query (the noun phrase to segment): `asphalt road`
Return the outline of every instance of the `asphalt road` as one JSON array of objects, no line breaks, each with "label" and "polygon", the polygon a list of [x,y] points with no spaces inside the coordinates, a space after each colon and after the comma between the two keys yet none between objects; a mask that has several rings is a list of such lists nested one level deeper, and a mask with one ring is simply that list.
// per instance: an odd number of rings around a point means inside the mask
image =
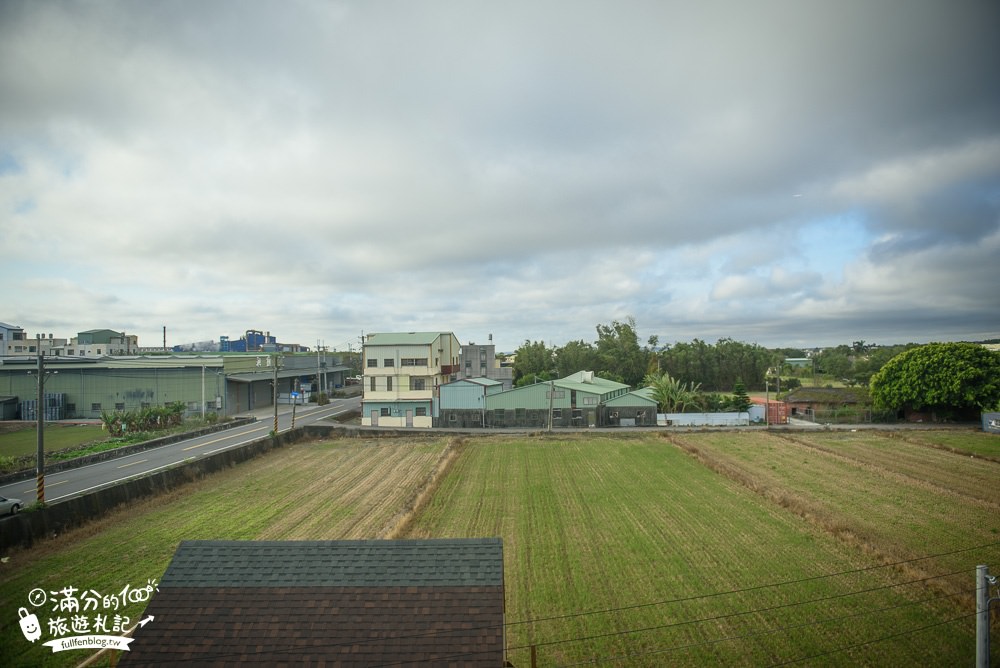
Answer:
[{"label": "asphalt road", "polygon": [[[45,501],[50,504],[133,478],[140,477],[183,461],[196,459],[224,450],[238,447],[266,436],[273,428],[273,409],[253,413],[259,420],[251,424],[181,441],[121,457],[45,476]],[[299,427],[318,422],[326,418],[360,408],[361,396],[337,399],[325,406],[308,405],[296,407],[295,426]],[[36,500],[35,478],[0,487],[0,496],[21,499],[27,506]],[[280,405],[278,431],[286,431],[291,428],[292,406]]]}]

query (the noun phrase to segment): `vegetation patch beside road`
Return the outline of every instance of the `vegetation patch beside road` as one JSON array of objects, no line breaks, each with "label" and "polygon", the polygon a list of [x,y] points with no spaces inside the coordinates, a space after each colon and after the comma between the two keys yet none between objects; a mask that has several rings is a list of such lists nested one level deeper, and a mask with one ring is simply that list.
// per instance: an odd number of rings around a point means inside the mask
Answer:
[{"label": "vegetation patch beside road", "polygon": [[[631,433],[362,440],[346,439],[296,444],[145,502],[27,550],[13,552],[0,567],[0,599],[13,606],[0,623],[0,646],[15,649],[12,665],[68,665],[82,660],[82,652],[53,653],[24,641],[13,613],[32,587],[55,589],[70,585],[103,590],[160,578],[181,539],[319,539],[500,536],[504,542],[508,647],[514,665],[529,665],[529,646],[535,645],[541,665],[602,661],[631,666],[730,664],[763,666],[800,660],[808,665],[967,665],[973,661],[975,629],[971,599],[975,564],[1000,564],[1000,491],[979,489],[979,482],[998,478],[1000,463],[936,448],[939,437],[950,437],[949,448],[991,449],[975,432],[920,432],[904,439],[873,432],[812,432],[789,435],[754,432]],[[140,606],[127,613],[137,621]]]}]

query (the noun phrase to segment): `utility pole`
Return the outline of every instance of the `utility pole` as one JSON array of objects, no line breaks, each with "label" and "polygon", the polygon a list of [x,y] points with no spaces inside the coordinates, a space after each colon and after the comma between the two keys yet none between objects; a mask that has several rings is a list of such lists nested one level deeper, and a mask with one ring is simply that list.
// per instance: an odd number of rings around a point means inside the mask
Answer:
[{"label": "utility pole", "polygon": [[989,576],[988,565],[978,565],[976,573],[976,668],[989,668],[990,662],[990,604],[996,601],[1000,601],[1000,597],[992,599],[989,594],[990,586],[997,586],[998,582],[997,576]]},{"label": "utility pole", "polygon": [[552,432],[553,422],[553,410],[554,388],[554,380],[550,380],[549,398],[548,419],[548,431]]},{"label": "utility pole", "polygon": [[323,391],[323,385],[321,381],[322,375],[321,348],[321,341],[317,339],[317,370],[316,383],[318,388],[313,391],[318,393]]},{"label": "utility pole", "polygon": [[766,428],[770,428],[769,391],[769,380],[766,371],[765,374],[765,418]]},{"label": "utility pole", "polygon": [[278,429],[278,364],[277,355],[274,356],[273,373],[273,379],[272,383],[273,389],[273,404],[274,408],[273,429],[274,434],[277,435]]},{"label": "utility pole", "polygon": [[38,503],[44,503],[45,499],[44,488],[44,384],[45,377],[44,363],[39,336],[37,340],[37,399],[36,408],[37,430],[37,464],[36,493]]}]

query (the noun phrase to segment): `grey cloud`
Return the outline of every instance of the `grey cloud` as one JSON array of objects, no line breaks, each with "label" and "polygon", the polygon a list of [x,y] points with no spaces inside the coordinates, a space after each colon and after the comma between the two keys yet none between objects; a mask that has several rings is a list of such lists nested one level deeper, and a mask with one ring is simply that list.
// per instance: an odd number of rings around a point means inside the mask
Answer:
[{"label": "grey cloud", "polygon": [[[997,270],[976,264],[997,235],[1000,173],[1000,41],[993,35],[1000,13],[996,3],[770,1],[755,3],[630,2],[614,7],[598,3],[429,3],[215,2],[192,6],[175,3],[3,3],[0,7],[0,212],[16,211],[18,229],[6,224],[5,243],[27,255],[49,233],[60,257],[83,277],[138,276],[135,289],[166,296],[154,311],[123,291],[116,319],[190,319],[193,339],[208,338],[247,319],[301,320],[311,341],[326,328],[382,328],[438,322],[441,328],[504,326],[506,340],[587,338],[596,323],[631,314],[666,336],[733,329],[781,338],[791,312],[809,322],[833,313],[815,336],[862,326],[929,327],[916,316],[895,315],[884,299],[906,293],[905,282],[891,278],[932,264],[937,283],[919,283],[925,300],[942,304],[929,319],[977,322],[975,314],[949,297],[966,286],[998,282]],[[796,229],[838,217],[854,219],[873,242],[837,267],[797,266]],[[45,310],[70,308],[40,292],[2,317],[45,320]],[[204,311],[193,297],[207,283],[240,307]],[[103,274],[87,258],[113,260],[115,268]],[[289,296],[285,285],[310,285]]]}]

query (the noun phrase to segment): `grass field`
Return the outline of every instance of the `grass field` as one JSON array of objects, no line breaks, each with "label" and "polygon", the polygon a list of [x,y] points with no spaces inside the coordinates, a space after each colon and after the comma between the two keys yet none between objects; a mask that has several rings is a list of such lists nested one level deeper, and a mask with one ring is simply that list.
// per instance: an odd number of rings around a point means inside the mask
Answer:
[{"label": "grass field", "polygon": [[[970,665],[974,658],[973,575],[976,563],[1000,572],[1000,518],[999,463],[985,458],[1000,447],[1000,440],[973,433],[916,432],[902,437],[865,432],[793,434],[705,431],[664,437],[656,432],[609,436],[599,434],[368,442],[342,440],[295,445],[115,514],[27,551],[15,551],[0,568],[0,665],[71,665],[86,656],[82,651],[53,654],[22,639],[14,613],[33,587],[55,590],[70,585],[103,592],[160,578],[178,542],[185,539],[303,539],[502,536],[504,543],[509,658],[518,666],[528,666],[529,646],[536,646],[540,665]],[[127,613],[137,621],[143,605],[137,603]],[[1000,661],[1000,643],[994,642],[994,662]]]},{"label": "grass field", "polygon": [[[43,447],[47,453],[107,438],[106,434],[99,425],[67,425],[46,423],[43,435]],[[11,457],[17,457],[27,455],[33,455],[37,453],[37,431],[33,426],[11,432],[0,434],[0,456]]]}]

